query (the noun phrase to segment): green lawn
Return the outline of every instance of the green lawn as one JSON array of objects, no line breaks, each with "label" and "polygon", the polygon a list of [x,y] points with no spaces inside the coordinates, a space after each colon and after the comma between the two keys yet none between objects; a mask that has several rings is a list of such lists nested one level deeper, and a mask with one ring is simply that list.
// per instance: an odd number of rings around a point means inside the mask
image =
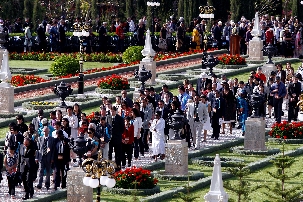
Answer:
[{"label": "green lawn", "polygon": [[[49,69],[53,61],[41,61],[23,60],[10,60],[9,62],[9,66],[15,68],[28,68],[45,69]],[[115,64],[111,63],[107,63],[93,62],[84,62],[84,69],[100,68],[105,67],[113,66]]]}]

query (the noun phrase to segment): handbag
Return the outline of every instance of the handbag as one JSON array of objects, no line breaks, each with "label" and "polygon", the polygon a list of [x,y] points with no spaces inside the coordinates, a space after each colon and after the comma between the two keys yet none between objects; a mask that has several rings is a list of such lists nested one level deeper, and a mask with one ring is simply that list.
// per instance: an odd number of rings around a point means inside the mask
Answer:
[{"label": "handbag", "polygon": [[167,48],[167,44],[165,39],[160,38],[159,41],[158,47],[161,49],[166,49]]}]

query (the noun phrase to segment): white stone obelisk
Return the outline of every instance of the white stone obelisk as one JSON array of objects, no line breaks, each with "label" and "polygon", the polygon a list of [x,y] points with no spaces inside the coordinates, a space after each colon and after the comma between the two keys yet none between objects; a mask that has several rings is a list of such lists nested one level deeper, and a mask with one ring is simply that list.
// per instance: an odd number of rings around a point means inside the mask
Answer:
[{"label": "white stone obelisk", "polygon": [[204,196],[205,202],[228,202],[228,198],[229,198],[228,194],[224,191],[223,184],[221,168],[221,164],[219,154],[216,154],[216,156],[214,160],[214,165],[211,182],[210,191]]},{"label": "white stone obelisk", "polygon": [[146,36],[144,48],[141,52],[144,57],[140,62],[139,69],[140,70],[143,65],[148,71],[150,70],[152,74],[152,79],[151,77],[150,81],[153,86],[156,82],[155,83],[156,73],[156,61],[154,61],[154,57],[156,53],[155,52],[152,48],[151,38],[150,34],[150,30],[148,29],[146,32]]},{"label": "white stone obelisk", "polygon": [[262,34],[261,30],[260,25],[259,19],[258,12],[255,13],[255,18],[253,30],[251,32],[252,37],[253,35],[253,39],[249,41],[249,50],[248,52],[250,61],[251,60],[255,60],[259,61],[263,60],[263,50],[262,52],[263,46],[263,42],[260,38],[260,37]]},{"label": "white stone obelisk", "polygon": [[12,77],[10,71],[8,61],[9,63],[9,58],[8,51],[5,49],[0,49],[0,54],[2,57],[1,63],[0,78],[1,81],[0,86],[0,113],[14,113],[14,88],[10,83]]}]

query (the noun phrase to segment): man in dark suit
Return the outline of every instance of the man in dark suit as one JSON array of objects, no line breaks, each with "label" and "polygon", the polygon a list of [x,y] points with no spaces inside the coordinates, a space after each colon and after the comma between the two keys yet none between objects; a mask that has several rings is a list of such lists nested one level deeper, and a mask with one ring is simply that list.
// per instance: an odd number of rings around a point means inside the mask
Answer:
[{"label": "man in dark suit", "polygon": [[102,52],[106,52],[107,50],[107,32],[106,25],[107,27],[107,22],[103,22],[102,26],[100,27],[98,31],[99,35],[99,50]]},{"label": "man in dark suit", "polygon": [[297,75],[292,77],[292,82],[289,84],[288,89],[289,102],[288,113],[288,120],[290,123],[292,119],[295,121],[297,121],[298,112],[299,108],[297,106],[298,100],[299,102],[299,97],[301,93],[301,84],[298,80],[300,76],[301,75]]},{"label": "man in dark suit", "polygon": [[214,26],[213,33],[214,39],[217,41],[218,49],[221,49],[222,45],[222,32],[223,30],[222,23],[220,20],[215,27]]},{"label": "man in dark suit", "polygon": [[[63,131],[61,130],[59,130],[55,133],[57,133],[57,141],[55,145],[54,151],[54,155],[55,175],[55,183],[54,188],[56,191],[58,186],[59,187],[61,182],[61,188],[66,188],[66,176],[67,178],[66,171],[67,165],[69,164],[70,160],[70,156],[69,139],[64,137]],[[61,180],[61,175],[62,177],[62,183]]]},{"label": "man in dark suit", "polygon": [[211,125],[213,129],[213,133],[212,138],[215,138],[215,140],[218,140],[220,131],[220,119],[222,119],[223,121],[224,117],[223,117],[225,110],[225,103],[224,99],[220,96],[220,93],[217,89],[215,92],[215,99],[212,106],[212,120]]},{"label": "man in dark suit", "polygon": [[281,123],[282,109],[283,98],[284,98],[287,93],[287,92],[286,88],[284,84],[279,76],[276,76],[276,83],[273,84],[270,89],[272,94],[274,94],[273,102],[274,108],[274,112],[276,120],[277,123]]},{"label": "man in dark suit", "polygon": [[126,101],[129,107],[132,108],[133,108],[133,101],[128,97],[127,96],[127,91],[126,90],[122,90],[121,94],[122,94],[121,98],[121,102],[122,104],[125,100]]},{"label": "man in dark suit", "polygon": [[65,20],[63,19],[61,19],[59,27],[59,40],[60,48],[60,52],[65,52],[66,40],[66,31]]},{"label": "man in dark suit", "polygon": [[210,84],[212,84],[211,78],[210,80],[205,72],[204,72],[200,74],[200,78],[197,79],[196,92],[199,95],[201,95],[201,89],[205,90],[208,84],[212,85]]},{"label": "man in dark suit", "polygon": [[40,162],[39,163],[40,169],[39,178],[39,182],[37,186],[38,190],[42,188],[43,177],[44,175],[44,171],[46,171],[46,175],[45,186],[47,190],[49,189],[50,185],[50,180],[51,164],[55,161],[53,160],[54,154],[54,150],[56,141],[55,138],[49,136],[49,130],[48,126],[43,128],[43,133],[44,135],[39,137],[37,143],[38,147],[38,151],[36,153],[36,163]]},{"label": "man in dark suit", "polygon": [[124,124],[124,120],[121,116],[117,114],[117,109],[114,105],[111,110],[112,120],[112,135],[111,139],[109,143],[109,160],[112,160],[113,147],[114,148],[115,154],[115,161],[117,166],[116,171],[122,170],[121,169],[121,159],[122,149],[121,151],[122,145],[122,133],[123,135],[125,125]]},{"label": "man in dark suit", "polygon": [[36,150],[34,146],[35,145],[32,145],[31,141],[29,138],[25,138],[23,144],[21,144],[19,150],[18,165],[17,167],[21,174],[21,176],[24,187],[26,193],[24,197],[23,196],[23,200],[28,200],[26,199],[32,198],[34,193],[33,182],[36,178],[37,164],[36,166],[35,157]]},{"label": "man in dark suit", "polygon": [[16,150],[17,152],[21,144],[23,144],[24,139],[23,135],[19,132],[19,127],[18,125],[14,125],[11,129],[11,137],[10,135],[8,146],[12,146],[17,149]]}]

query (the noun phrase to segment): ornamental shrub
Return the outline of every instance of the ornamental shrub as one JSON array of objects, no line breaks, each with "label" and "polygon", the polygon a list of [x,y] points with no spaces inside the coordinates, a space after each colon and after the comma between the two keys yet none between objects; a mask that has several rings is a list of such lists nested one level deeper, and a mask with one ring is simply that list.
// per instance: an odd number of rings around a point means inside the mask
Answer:
[{"label": "ornamental shrub", "polygon": [[79,69],[79,61],[74,58],[68,55],[60,55],[53,60],[55,61],[51,64],[50,71],[53,75],[54,76],[65,76],[70,74],[74,75],[74,74],[78,73]]},{"label": "ornamental shrub", "polygon": [[143,58],[143,56],[141,52],[142,51],[144,47],[142,46],[131,46],[129,47],[123,52],[122,59],[124,63],[129,63],[142,60]]}]

